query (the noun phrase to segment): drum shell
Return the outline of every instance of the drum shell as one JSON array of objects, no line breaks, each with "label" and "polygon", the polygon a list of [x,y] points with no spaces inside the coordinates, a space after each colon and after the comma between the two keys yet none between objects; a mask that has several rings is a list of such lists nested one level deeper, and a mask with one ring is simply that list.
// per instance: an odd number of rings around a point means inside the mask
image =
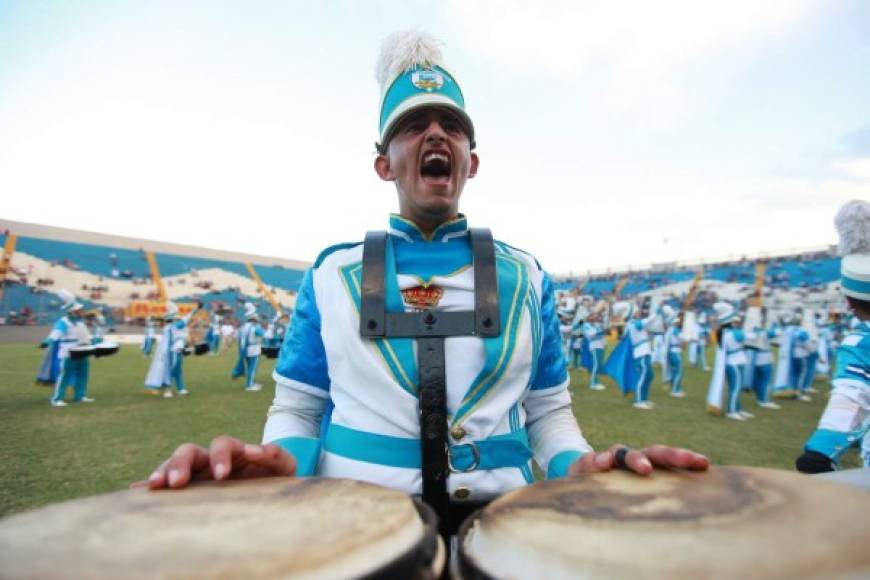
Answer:
[{"label": "drum shell", "polygon": [[76,360],[86,358],[94,354],[95,354],[95,349],[89,345],[84,347],[74,347],[69,350],[69,357]]},{"label": "drum shell", "polygon": [[115,354],[120,350],[120,345],[116,343],[102,343],[94,346],[94,356],[99,357],[110,356]]},{"label": "drum shell", "polygon": [[280,347],[264,346],[262,348],[262,352],[267,358],[274,359],[278,357],[280,351]]},{"label": "drum shell", "polygon": [[193,350],[194,354],[198,356],[208,353],[210,349],[209,343],[198,343],[194,345]]},{"label": "drum shell", "polygon": [[[393,490],[371,494],[362,489],[363,496],[356,498],[355,486],[380,487],[347,480],[323,480],[319,478],[267,478],[263,479],[197,483],[188,489],[157,491],[131,490],[70,501],[0,520],[0,578],[222,578],[243,577],[254,578],[295,577],[291,569],[307,578],[338,577],[334,568],[324,576],[311,574],[324,562],[324,549],[316,548],[311,567],[274,563],[262,556],[284,554],[279,542],[285,537],[278,522],[278,532],[264,532],[268,546],[261,552],[259,536],[241,538],[230,532],[253,531],[260,519],[243,515],[244,506],[253,506],[253,515],[273,506],[269,521],[277,523],[285,507],[310,504],[311,493],[323,495],[315,501],[323,507],[326,498],[337,498],[345,508],[361,505],[365,514],[383,513],[390,525],[374,525],[375,535],[366,535],[358,517],[324,517],[312,528],[323,533],[325,527],[345,531],[318,537],[334,537],[351,550],[355,567],[345,567],[341,577],[431,580],[440,577],[446,560],[444,547],[437,532],[437,519],[432,509],[411,497],[399,512],[405,514],[396,520],[378,508],[368,513],[370,502],[385,499],[387,505],[398,507],[401,493]],[[253,552],[242,551],[227,557],[226,544],[253,544]],[[373,541],[380,567],[373,568],[363,546]],[[36,558],[36,554],[63,539],[53,558]],[[411,517],[411,511],[420,521],[412,539],[404,534]],[[187,539],[188,551],[179,551],[170,537]],[[384,551],[397,531],[402,548]],[[162,517],[170,509],[186,522],[177,528],[178,520]],[[120,542],[112,549],[91,550],[94,545],[113,542]],[[293,534],[306,533],[311,528],[296,525]],[[353,540],[361,530],[366,540]],[[202,521],[211,521],[202,531],[192,531],[203,527]],[[334,527],[337,520],[350,527]],[[316,512],[301,510],[310,518]],[[330,483],[321,489],[321,480]]]}]

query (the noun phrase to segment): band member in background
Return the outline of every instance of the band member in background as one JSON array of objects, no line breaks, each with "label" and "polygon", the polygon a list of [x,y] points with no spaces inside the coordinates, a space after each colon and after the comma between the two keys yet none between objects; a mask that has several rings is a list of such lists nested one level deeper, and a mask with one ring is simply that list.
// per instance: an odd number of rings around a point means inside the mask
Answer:
[{"label": "band member in background", "polygon": [[849,307],[859,322],[841,342],[837,351],[836,373],[832,382],[833,391],[816,430],[806,442],[803,454],[795,461],[798,471],[809,473],[830,471],[837,468],[841,456],[850,447],[860,445],[864,468],[870,467],[870,203],[856,200],[848,202],[838,212],[835,222],[840,238],[839,251],[843,258],[841,262],[841,288]]},{"label": "band member in background", "polygon": [[582,330],[584,339],[583,346],[582,364],[589,372],[589,388],[592,390],[604,390],[605,386],[599,381],[599,373],[603,364],[606,338],[604,329],[601,323],[601,314],[600,313],[594,313],[583,323]]},{"label": "band member in background", "polygon": [[752,306],[747,309],[744,321],[743,332],[744,332],[747,361],[744,374],[744,383],[753,389],[756,396],[758,407],[778,410],[781,406],[771,400],[771,381],[773,369],[773,356],[770,341],[775,335],[775,330],[771,328],[765,328],[763,312],[759,306]]},{"label": "band member in background", "polygon": [[649,399],[649,389],[653,379],[652,354],[648,328],[655,322],[658,315],[651,315],[645,318],[633,302],[618,302],[613,306],[614,315],[622,318],[626,321],[624,334],[617,347],[613,350],[604,366],[603,373],[613,378],[620,386],[624,395],[632,395],[634,408],[645,410],[653,409],[654,405]]},{"label": "band member in background", "polygon": [[145,330],[143,343],[141,349],[144,356],[151,356],[152,351],[155,340],[155,334],[154,321],[149,315],[145,322]]},{"label": "band member in background", "polygon": [[58,295],[63,301],[61,308],[66,314],[56,321],[47,339],[49,351],[54,358],[58,371],[53,395],[50,402],[53,407],[68,406],[64,399],[68,387],[73,386],[73,402],[91,403],[95,400],[87,396],[89,373],[89,357],[74,358],[69,354],[73,348],[91,345],[91,337],[83,319],[84,308],[68,290],[59,290]]},{"label": "band member in background", "polygon": [[174,384],[178,394],[184,396],[190,394],[185,385],[183,371],[183,360],[189,341],[189,336],[186,319],[190,317],[180,318],[178,314],[178,306],[172,302],[168,302],[161,339],[155,352],[145,380],[146,393],[156,395],[162,394],[165,398],[173,397],[172,386]]},{"label": "band member in background", "polygon": [[239,329],[238,334],[240,358],[232,373],[233,379],[241,376],[245,376],[245,390],[250,392],[262,390],[262,386],[254,382],[257,368],[262,348],[262,344],[265,333],[260,322],[255,305],[249,302],[245,304],[245,322]]},{"label": "band member in background", "polygon": [[[743,385],[744,369],[747,359],[744,347],[744,333],[737,326],[739,314],[734,306],[726,302],[718,302],[713,305],[719,327],[717,331],[718,345],[713,374],[708,390],[707,404],[710,411],[720,413],[724,411],[726,418],[741,421],[753,418],[753,414],[742,410],[740,399]],[[727,400],[723,403],[722,399],[726,392],[724,386],[727,382]]]},{"label": "band member in background", "polygon": [[682,398],[686,395],[682,388],[683,372],[683,363],[682,359],[683,341],[681,334],[681,326],[680,313],[677,309],[665,304],[662,308],[662,314],[666,328],[664,335],[664,346],[666,355],[663,373],[666,382],[671,384],[670,396],[676,398]]}]

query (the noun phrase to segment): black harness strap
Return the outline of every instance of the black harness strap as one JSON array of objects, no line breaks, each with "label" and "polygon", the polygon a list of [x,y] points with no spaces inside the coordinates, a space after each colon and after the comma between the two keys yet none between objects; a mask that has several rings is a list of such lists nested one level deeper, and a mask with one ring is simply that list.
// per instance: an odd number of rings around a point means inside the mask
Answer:
[{"label": "black harness strap", "polygon": [[473,259],[475,307],[473,311],[455,312],[441,312],[429,310],[422,312],[401,313],[385,312],[385,258],[387,235],[384,231],[367,232],[364,242],[360,323],[360,333],[362,337],[402,338],[417,338],[419,382],[419,414],[421,437],[423,500],[435,510],[439,517],[439,526],[443,534],[450,529],[447,481],[449,470],[447,425],[446,372],[444,349],[444,338],[451,336],[466,336],[495,337],[500,334],[500,320],[495,252],[491,232],[487,229],[470,229],[470,235]]}]

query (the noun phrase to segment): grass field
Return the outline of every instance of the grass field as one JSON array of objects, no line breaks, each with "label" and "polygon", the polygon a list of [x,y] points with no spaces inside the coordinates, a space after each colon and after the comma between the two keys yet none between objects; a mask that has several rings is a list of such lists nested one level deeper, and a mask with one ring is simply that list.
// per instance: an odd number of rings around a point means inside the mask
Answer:
[{"label": "grass field", "polygon": [[[273,361],[262,358],[257,379],[265,388],[260,392],[243,392],[241,382],[228,379],[236,357],[230,351],[220,356],[187,357],[185,373],[191,396],[168,399],[142,395],[142,384],[149,363],[134,346],[126,346],[114,357],[92,360],[89,395],[98,402],[53,409],[48,403],[51,389],[33,383],[43,352],[29,344],[0,346],[0,516],[56,502],[125,488],[131,481],[142,479],[181,442],[191,441],[206,445],[216,434],[227,434],[256,442],[260,438],[267,408],[273,395],[271,376]],[[757,409],[749,394],[744,394],[744,408],[756,413],[756,419],[741,424],[706,414],[704,402],[709,374],[689,368],[684,382],[688,397],[680,400],[668,397],[657,376],[650,398],[658,404],[654,411],[634,410],[609,382],[607,390],[597,392],[586,389],[586,373],[572,372],[575,411],[588,440],[598,449],[619,442],[638,447],[656,442],[690,447],[710,456],[714,463],[764,466],[791,470],[804,441],[813,430],[824,407],[829,386],[820,380],[814,385],[820,392],[811,403],[785,401],[780,411]],[[857,467],[857,454],[850,451],[843,464]]]}]

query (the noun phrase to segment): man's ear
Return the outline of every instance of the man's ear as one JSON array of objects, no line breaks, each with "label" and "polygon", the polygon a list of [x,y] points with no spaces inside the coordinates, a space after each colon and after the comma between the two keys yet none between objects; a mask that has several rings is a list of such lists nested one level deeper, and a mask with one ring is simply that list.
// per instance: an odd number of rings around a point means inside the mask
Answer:
[{"label": "man's ear", "polygon": [[473,178],[477,173],[479,166],[480,161],[479,160],[479,156],[474,152],[470,152],[470,165],[468,178]]},{"label": "man's ear", "polygon": [[380,178],[385,181],[395,181],[395,176],[392,170],[389,158],[385,155],[380,154],[375,158],[374,165],[375,171]]}]

